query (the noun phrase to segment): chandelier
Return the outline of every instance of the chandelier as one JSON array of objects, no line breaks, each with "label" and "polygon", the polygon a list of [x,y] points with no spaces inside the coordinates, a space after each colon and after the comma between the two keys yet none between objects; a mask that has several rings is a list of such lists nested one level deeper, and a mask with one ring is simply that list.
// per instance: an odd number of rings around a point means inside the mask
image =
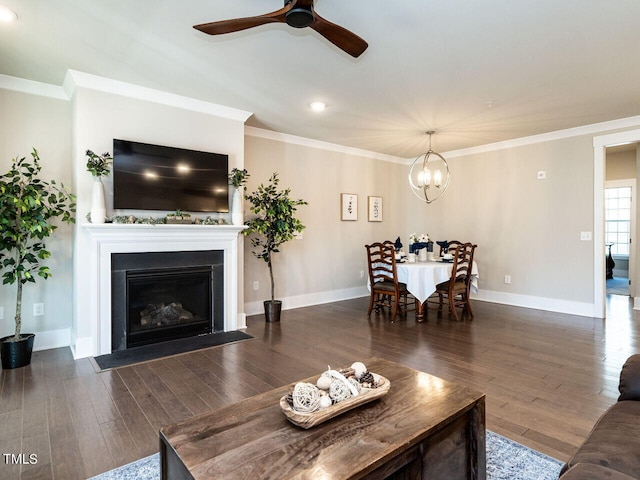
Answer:
[{"label": "chandelier", "polygon": [[450,182],[450,173],[448,165],[443,156],[433,151],[431,145],[431,138],[435,131],[424,132],[429,135],[429,148],[427,152],[417,157],[412,164],[408,176],[411,189],[416,196],[428,204],[433,202],[445,192]]}]

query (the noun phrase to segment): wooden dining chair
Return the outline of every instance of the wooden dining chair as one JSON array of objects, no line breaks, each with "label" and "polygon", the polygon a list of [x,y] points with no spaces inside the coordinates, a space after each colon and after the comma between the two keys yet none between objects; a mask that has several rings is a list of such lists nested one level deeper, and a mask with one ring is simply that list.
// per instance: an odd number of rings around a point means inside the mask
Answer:
[{"label": "wooden dining chair", "polygon": [[444,297],[447,297],[449,309],[449,313],[457,322],[458,318],[456,307],[462,307],[462,313],[468,315],[470,319],[473,319],[473,314],[470,303],[470,290],[471,284],[474,253],[477,246],[471,243],[459,243],[453,251],[449,248],[448,252],[453,254],[453,260],[452,271],[450,279],[437,285],[435,295],[429,298],[428,302],[433,303],[437,302],[439,315],[441,314],[444,302]]},{"label": "wooden dining chair", "polygon": [[388,307],[393,308],[392,322],[394,322],[400,309],[403,308],[406,310],[408,302],[408,292],[404,283],[398,282],[396,266],[394,243],[390,241],[385,241],[366,245],[369,279],[371,292],[368,313],[369,317],[374,307],[378,313],[382,307]]}]

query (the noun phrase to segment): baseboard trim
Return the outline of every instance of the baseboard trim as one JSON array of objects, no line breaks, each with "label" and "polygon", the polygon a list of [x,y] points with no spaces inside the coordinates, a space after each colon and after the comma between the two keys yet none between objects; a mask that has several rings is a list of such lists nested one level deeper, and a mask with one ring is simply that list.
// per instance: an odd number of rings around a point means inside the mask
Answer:
[{"label": "baseboard trim", "polygon": [[35,351],[46,350],[55,348],[66,347],[70,345],[71,333],[69,328],[65,329],[53,330],[48,331],[35,332],[35,337],[33,350]]},{"label": "baseboard trim", "polygon": [[595,304],[542,297],[483,290],[480,290],[476,293],[472,294],[472,298],[477,300],[506,305],[547,311],[589,317],[600,317],[596,312]]},{"label": "baseboard trim", "polygon": [[[484,290],[480,290],[476,293],[472,294],[472,298],[477,300],[513,306],[547,311],[589,317],[598,317],[594,304],[540,297]],[[283,310],[298,308],[356,298],[365,297],[370,294],[365,286],[347,289],[328,291],[283,298]],[[263,301],[245,303],[245,315],[255,315],[264,313]]]},{"label": "baseboard trim", "polygon": [[[370,295],[366,286],[344,289],[320,292],[283,298],[282,310],[286,310],[328,303],[362,297]],[[245,303],[245,315],[255,315],[264,313],[263,301]]]},{"label": "baseboard trim", "polygon": [[74,359],[77,360],[82,358],[93,357],[94,355],[93,346],[93,342],[91,337],[78,337],[72,336],[72,341],[70,346]]},{"label": "baseboard trim", "polygon": [[246,318],[247,317],[246,313],[238,313],[237,318],[237,329],[247,329]]}]

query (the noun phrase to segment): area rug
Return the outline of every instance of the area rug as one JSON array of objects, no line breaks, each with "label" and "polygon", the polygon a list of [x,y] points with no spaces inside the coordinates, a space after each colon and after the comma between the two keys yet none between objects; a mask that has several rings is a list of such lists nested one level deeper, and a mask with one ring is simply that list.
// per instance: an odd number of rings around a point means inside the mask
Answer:
[{"label": "area rug", "polygon": [[[562,462],[487,430],[487,480],[556,480],[563,464]],[[94,477],[88,480],[160,480],[159,454],[155,454],[145,458]]]},{"label": "area rug", "polygon": [[241,331],[232,331],[228,332],[221,332],[152,344],[129,349],[116,351],[112,353],[95,357],[93,359],[98,369],[103,370],[126,366],[146,361],[153,360],[176,354],[189,352],[197,350],[244,340],[252,339],[253,337]]},{"label": "area rug", "polygon": [[487,454],[487,479],[496,480],[556,480],[563,465],[563,462],[487,430],[486,446]]}]

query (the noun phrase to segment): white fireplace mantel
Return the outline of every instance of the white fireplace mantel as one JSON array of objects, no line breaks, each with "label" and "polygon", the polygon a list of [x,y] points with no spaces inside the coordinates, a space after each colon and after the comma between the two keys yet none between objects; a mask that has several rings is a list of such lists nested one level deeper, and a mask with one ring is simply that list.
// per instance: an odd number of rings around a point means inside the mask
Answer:
[{"label": "white fireplace mantel", "polygon": [[[76,268],[88,268],[88,282],[83,285],[77,285],[77,295],[88,300],[86,304],[89,311],[78,312],[78,316],[91,322],[91,346],[87,345],[93,356],[111,353],[111,254],[118,253],[162,252],[213,250],[220,250],[224,252],[224,331],[230,331],[245,327],[244,315],[238,315],[238,236],[245,226],[218,225],[213,226],[195,225],[184,225],[106,224],[84,224],[79,227],[88,243],[88,259],[76,259]],[[80,352],[75,352],[77,358],[85,355]]]}]

